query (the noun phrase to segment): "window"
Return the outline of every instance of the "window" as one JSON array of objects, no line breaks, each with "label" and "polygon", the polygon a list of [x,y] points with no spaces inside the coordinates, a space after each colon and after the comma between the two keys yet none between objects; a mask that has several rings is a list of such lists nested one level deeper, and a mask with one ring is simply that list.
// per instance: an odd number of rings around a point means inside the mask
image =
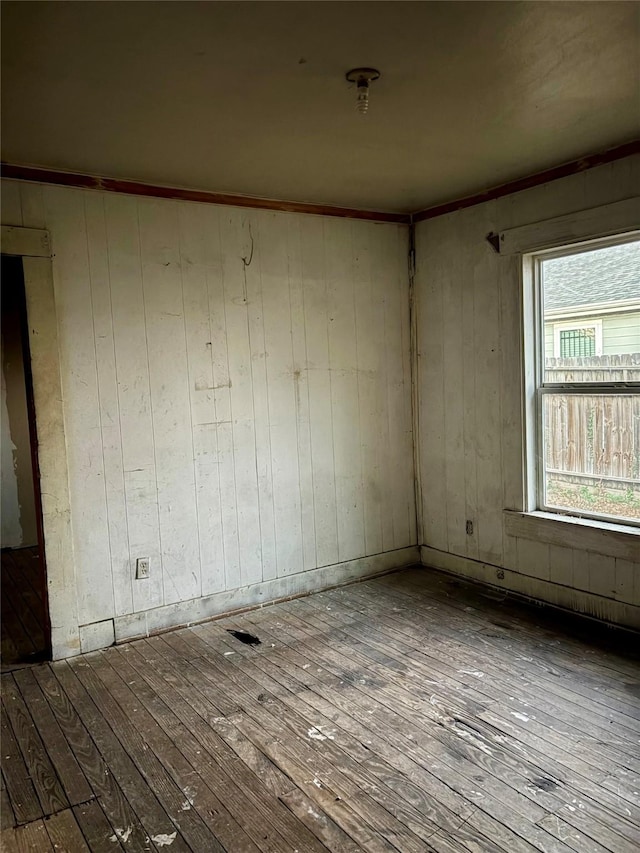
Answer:
[{"label": "window", "polygon": [[562,358],[588,357],[602,354],[602,320],[598,320],[588,323],[582,323],[578,321],[566,324],[554,323],[554,356]]},{"label": "window", "polygon": [[531,382],[534,435],[527,438],[536,450],[529,454],[530,467],[535,467],[535,486],[529,489],[533,509],[565,513],[627,524],[640,524],[640,234],[636,233],[524,256],[534,292],[530,301],[535,313],[535,332],[529,340],[529,375],[536,378]]}]

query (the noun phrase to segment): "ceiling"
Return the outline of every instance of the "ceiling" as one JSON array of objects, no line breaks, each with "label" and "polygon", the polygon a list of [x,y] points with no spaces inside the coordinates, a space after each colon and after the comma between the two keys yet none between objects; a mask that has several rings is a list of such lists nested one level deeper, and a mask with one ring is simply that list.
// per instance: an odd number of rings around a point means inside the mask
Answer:
[{"label": "ceiling", "polygon": [[[173,186],[390,211],[413,211],[480,191],[640,137],[640,4],[631,2],[398,2],[3,2],[2,7],[3,160],[14,163],[36,165]],[[381,79],[372,85],[370,111],[365,117],[355,112],[355,91],[345,80],[345,71],[363,64],[381,69]]]}]

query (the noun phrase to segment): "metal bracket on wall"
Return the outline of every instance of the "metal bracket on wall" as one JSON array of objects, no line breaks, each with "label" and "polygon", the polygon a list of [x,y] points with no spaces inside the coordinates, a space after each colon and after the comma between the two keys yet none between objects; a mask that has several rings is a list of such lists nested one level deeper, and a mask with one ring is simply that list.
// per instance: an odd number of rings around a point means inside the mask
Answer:
[{"label": "metal bracket on wall", "polygon": [[492,232],[486,236],[487,241],[496,253],[500,253],[500,235]]}]

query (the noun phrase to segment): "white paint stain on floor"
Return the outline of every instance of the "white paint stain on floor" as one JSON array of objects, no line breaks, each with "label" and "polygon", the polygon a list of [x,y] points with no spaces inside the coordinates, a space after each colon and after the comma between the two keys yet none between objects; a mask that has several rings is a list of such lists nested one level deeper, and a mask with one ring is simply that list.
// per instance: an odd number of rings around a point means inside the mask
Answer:
[{"label": "white paint stain on floor", "polygon": [[184,802],[182,803],[181,808],[184,811],[190,810],[194,803],[195,799],[195,790],[189,786],[186,786],[183,792],[186,798]]},{"label": "white paint stain on floor", "polygon": [[167,846],[171,845],[174,841],[177,835],[175,830],[172,834],[160,834],[151,836],[151,841],[158,846]]},{"label": "white paint stain on floor", "polygon": [[325,730],[320,726],[308,728],[307,736],[311,739],[322,741],[329,739],[330,740],[334,740],[335,730]]},{"label": "white paint stain on floor", "polygon": [[493,755],[492,751],[486,743],[484,743],[482,737],[473,735],[472,733],[460,728],[454,723],[451,727],[452,732],[462,739],[469,741],[474,746],[489,755]]},{"label": "white paint stain on floor", "polygon": [[125,843],[127,842],[132,832],[132,826],[128,826],[126,830],[117,828],[114,828],[115,832],[110,837],[110,841],[117,843],[119,840]]}]

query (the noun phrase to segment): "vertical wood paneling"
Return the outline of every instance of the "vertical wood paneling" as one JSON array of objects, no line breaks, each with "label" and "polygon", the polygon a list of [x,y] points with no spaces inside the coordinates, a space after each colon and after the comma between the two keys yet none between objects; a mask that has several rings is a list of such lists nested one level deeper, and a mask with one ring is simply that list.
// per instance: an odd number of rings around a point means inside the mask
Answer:
[{"label": "vertical wood paneling", "polygon": [[296,407],[296,381],[292,345],[288,250],[288,236],[285,223],[280,215],[266,212],[258,214],[262,300],[268,393],[268,419],[272,466],[272,484],[276,553],[277,575],[282,576],[304,570],[299,475]]},{"label": "vertical wood paneling", "polygon": [[307,367],[309,394],[309,411],[311,435],[311,450],[314,474],[313,481],[317,560],[320,567],[338,562],[338,544],[331,383],[329,359],[328,310],[324,250],[323,220],[315,217],[307,217],[301,221],[303,290],[307,349]]},{"label": "vertical wood paneling", "polygon": [[[111,289],[111,305],[118,390],[119,422],[129,545],[129,569],[133,578],[136,557],[148,557],[150,561],[150,578],[133,582],[133,611],[145,610],[163,603],[162,565],[159,529],[158,501],[149,379],[149,362],[142,283],[137,201],[126,196],[105,195],[104,200],[107,226],[108,258]],[[55,239],[57,224],[54,219],[50,224]]]},{"label": "vertical wood paneling", "polygon": [[262,557],[262,580],[277,578],[276,536],[273,487],[273,469],[269,415],[269,390],[267,364],[268,356],[265,339],[263,292],[262,288],[260,222],[256,219],[253,237],[253,256],[244,269],[247,297],[254,421],[255,427],[255,453],[261,553]]},{"label": "vertical wood paneling", "polygon": [[96,356],[86,221],[83,193],[73,190],[49,187],[45,194],[46,215],[55,220],[57,225],[53,245],[56,261],[54,268],[54,283],[60,339],[62,387],[63,398],[73,404],[65,416],[75,560],[77,569],[78,611],[81,625],[113,616],[114,602],[105,485],[105,477]]},{"label": "vertical wood paneling", "polygon": [[223,247],[224,311],[229,369],[230,412],[232,447],[239,556],[239,576],[233,585],[244,585],[261,581],[261,550],[253,417],[253,404],[245,266],[251,261],[255,248],[254,226],[251,215],[232,210],[221,214],[221,243]]},{"label": "vertical wood paneling", "polygon": [[[503,528],[502,509],[523,509],[523,460],[521,305],[520,263],[517,257],[498,257],[488,248],[485,238],[489,232],[547,219],[630,197],[640,192],[640,157],[632,157],[483,205],[421,223],[417,227],[418,271],[417,275],[419,384],[420,404],[419,435],[425,545],[498,565],[541,579],[630,603],[638,601],[638,589],[633,586],[631,568],[626,563],[578,550],[509,537]],[[462,512],[477,514],[476,537],[460,537]],[[456,455],[462,430],[464,447],[463,464]],[[463,484],[466,502],[460,501]],[[461,373],[460,345],[463,349]]]},{"label": "vertical wood paneling", "polygon": [[378,449],[382,421],[379,403],[380,368],[383,360],[379,356],[381,348],[374,330],[380,327],[380,302],[377,290],[377,282],[371,273],[376,260],[370,241],[370,230],[355,221],[352,225],[352,233],[354,260],[354,290],[358,369],[360,451],[365,548],[367,553],[380,553],[383,549],[382,524],[382,508],[383,494],[380,489],[382,462]]},{"label": "vertical wood paneling", "polygon": [[[449,552],[461,554],[477,555],[477,519],[475,465],[476,450],[475,411],[474,296],[472,277],[464,270],[462,257],[453,258],[453,281],[442,289],[442,327],[447,330],[446,355],[443,367],[444,405],[444,438],[446,469],[447,521],[446,538]],[[475,524],[473,535],[466,535],[466,518]]]},{"label": "vertical wood paneling", "polygon": [[550,580],[549,559],[549,544],[531,540],[517,539],[517,562],[516,567],[518,571],[531,577],[543,580]]},{"label": "vertical wood paneling", "polygon": [[313,469],[309,405],[309,374],[306,350],[306,332],[304,310],[304,295],[302,265],[302,248],[299,218],[286,217],[289,270],[288,278],[291,319],[292,362],[294,385],[297,449],[299,476],[299,499],[302,535],[303,566],[305,570],[317,566],[317,559],[313,483]]},{"label": "vertical wood paneling", "polygon": [[402,417],[398,456],[398,470],[401,474],[398,481],[403,487],[402,504],[406,513],[407,526],[402,532],[404,539],[399,540],[398,547],[409,545],[417,540],[417,523],[415,497],[414,457],[407,454],[404,449],[408,446],[413,448],[414,437],[413,422],[412,377],[412,351],[410,309],[407,291],[409,242],[407,230],[403,227],[395,227],[395,244],[396,264],[394,272],[395,296],[400,318],[401,364],[401,407],[399,413]]},{"label": "vertical wood paneling", "polygon": [[[21,201],[21,183],[16,181],[3,180],[0,195],[0,209],[3,225],[24,226]],[[28,225],[25,227],[36,227]]]},{"label": "vertical wood paneling", "polygon": [[[374,364],[374,422],[371,426],[375,443],[375,455],[378,460],[378,473],[374,484],[368,483],[367,490],[372,492],[379,499],[381,520],[381,551],[394,548],[393,495],[384,485],[389,483],[393,474],[393,465],[388,412],[386,335],[385,322],[386,303],[388,296],[388,278],[384,260],[387,249],[376,233],[369,232],[372,261],[372,305],[373,313],[369,339],[376,352]],[[367,469],[364,476],[371,476],[371,471]]]},{"label": "vertical wood paneling", "polygon": [[[522,384],[522,356],[520,315],[522,295],[518,286],[514,296],[514,283],[520,280],[519,259],[515,256],[499,259],[498,273],[501,359],[500,366],[500,389],[518,389],[518,393],[501,393],[501,467],[503,472],[502,483],[502,508],[515,510],[524,507],[523,449],[522,444],[523,427]],[[517,557],[515,539],[506,535],[503,529],[503,562],[505,566],[515,565]]]},{"label": "vertical wood paneling", "polygon": [[193,205],[183,204],[179,206],[179,233],[185,320],[189,394],[192,426],[196,500],[200,555],[200,573],[202,594],[207,595],[224,589],[224,553],[222,529],[216,412],[216,391],[212,353],[212,330],[209,289],[212,280],[221,278],[218,220],[204,215],[205,211]]},{"label": "vertical wood paneling", "polygon": [[[501,339],[497,266],[495,254],[485,240],[473,247],[471,258],[474,287],[474,310],[476,429],[476,490],[478,523],[477,528],[478,558],[495,565],[502,562],[503,521],[502,516],[501,424],[500,345]],[[490,204],[477,207],[474,225],[475,233],[489,233],[492,229],[494,204]]]},{"label": "vertical wood paneling", "polygon": [[133,605],[132,578],[124,485],[124,477],[116,364],[111,305],[111,293],[104,199],[96,194],[85,194],[84,199],[94,335],[100,421],[104,470],[104,484],[106,499],[106,518],[108,526],[115,616],[130,613]]},{"label": "vertical wood paneling", "polygon": [[627,560],[620,559],[616,559],[615,568],[615,591],[614,596],[616,600],[631,603],[637,603],[640,598],[640,572],[637,564]]},{"label": "vertical wood paneling", "polygon": [[[406,267],[398,269],[398,229],[385,229],[379,238],[384,248],[382,261],[387,280],[383,285],[385,289],[384,308],[384,320],[387,390],[387,413],[389,428],[390,465],[388,471],[389,496],[392,502],[393,540],[395,548],[405,546],[410,538],[410,521],[411,509],[408,499],[407,485],[402,474],[406,469],[404,463],[404,448],[411,439],[410,426],[407,422],[407,411],[405,405],[411,394],[410,377],[404,373],[405,364],[408,371],[409,363],[403,360],[403,343],[409,344],[408,321],[408,307],[406,295],[401,296],[400,277],[407,277]],[[400,472],[400,476],[390,472]]]},{"label": "vertical wood paneling", "polygon": [[615,558],[599,554],[589,553],[586,560],[589,581],[588,586],[588,591],[597,595],[609,598],[613,598],[615,594],[616,581],[615,574]]},{"label": "vertical wood paneling", "polygon": [[324,227],[324,244],[328,302],[329,365],[334,445],[335,475],[338,541],[338,557],[341,562],[361,556],[364,552],[364,528],[360,447],[359,392],[351,234],[350,222],[326,220]]},{"label": "vertical wood paneling", "polygon": [[201,214],[211,220],[212,239],[208,255],[212,273],[208,283],[211,333],[211,356],[213,368],[214,407],[215,415],[215,443],[212,442],[211,451],[216,453],[215,462],[218,472],[221,512],[222,544],[224,559],[224,589],[240,586],[240,560],[237,511],[231,402],[231,383],[227,336],[224,277],[225,270],[222,240],[223,229],[221,219],[228,212],[210,208]]},{"label": "vertical wood paneling", "polygon": [[[415,544],[406,227],[402,226],[228,208],[15,183],[5,196],[6,217],[51,231],[60,333],[81,625],[147,610]],[[150,578],[135,580],[135,562],[140,557],[150,558]]]},{"label": "vertical wood paneling", "polygon": [[46,228],[46,217],[43,198],[43,189],[42,185],[27,182],[19,184],[22,212],[22,223],[24,227],[42,229]]},{"label": "vertical wood paneling", "polygon": [[179,240],[178,204],[165,205],[160,201],[145,200],[138,203],[146,336],[149,361],[149,376],[162,567],[163,599],[165,604],[192,598],[201,595],[199,544],[195,500],[195,482],[192,428],[188,380],[184,311]]},{"label": "vertical wood paneling", "polygon": [[[450,288],[456,294],[461,291],[462,302],[461,311],[462,321],[457,326],[461,339],[459,343],[462,354],[463,374],[453,386],[447,381],[447,388],[452,387],[460,396],[460,424],[451,427],[463,435],[464,448],[457,461],[451,463],[461,469],[458,473],[458,480],[462,482],[464,506],[458,508],[456,513],[448,513],[450,550],[455,548],[457,542],[461,552],[474,559],[479,557],[478,541],[480,524],[478,501],[477,459],[478,453],[478,435],[476,419],[476,407],[483,390],[477,388],[476,363],[476,335],[475,310],[476,304],[475,279],[472,269],[466,270],[462,256],[458,256],[455,262],[462,276],[461,288]],[[473,533],[465,533],[466,519],[473,523]]]},{"label": "vertical wood paneling", "polygon": [[449,356],[446,346],[443,316],[443,292],[451,251],[455,249],[454,233],[450,226],[450,217],[432,220],[428,227],[420,225],[416,233],[416,275],[418,327],[419,433],[423,508],[423,528],[425,543],[443,551],[448,551],[447,526],[448,507],[447,492],[445,443],[444,376],[445,354]]},{"label": "vertical wood paneling", "polygon": [[574,562],[575,554],[573,549],[554,545],[549,545],[550,580],[555,583],[575,588],[574,573]]}]

